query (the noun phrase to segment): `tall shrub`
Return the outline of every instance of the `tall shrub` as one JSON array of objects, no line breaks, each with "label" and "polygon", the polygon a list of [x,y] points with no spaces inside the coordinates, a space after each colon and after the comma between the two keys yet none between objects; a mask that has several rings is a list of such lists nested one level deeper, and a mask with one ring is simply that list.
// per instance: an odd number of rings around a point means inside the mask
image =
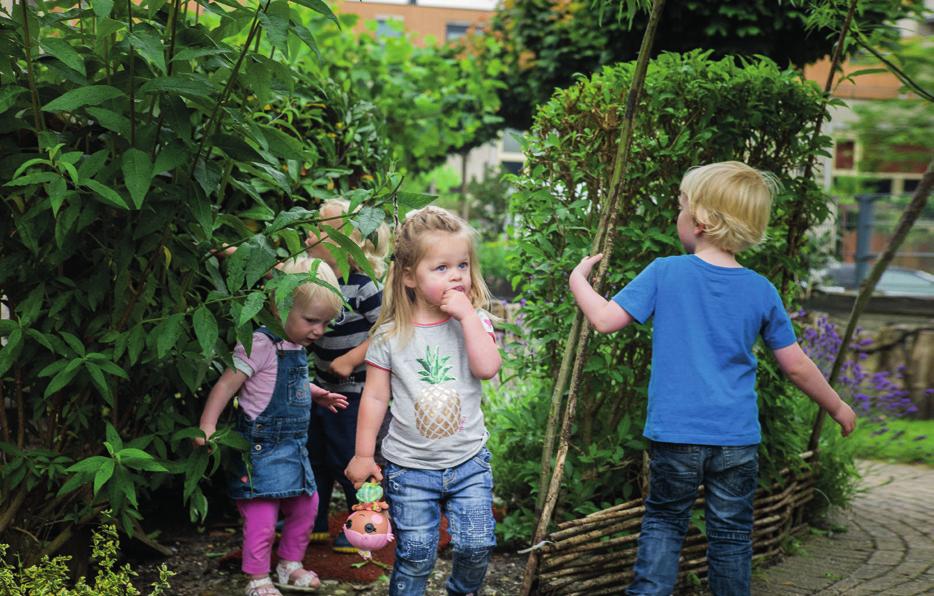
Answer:
[{"label": "tall shrub", "polygon": [[[618,232],[619,245],[609,271],[609,287],[621,288],[656,257],[681,253],[675,227],[680,179],[689,166],[730,159],[742,160],[776,175],[784,187],[775,204],[768,238],[762,245],[740,256],[740,262],[772,278],[785,267],[804,277],[810,261],[807,249],[787,260],[783,248],[788,207],[793,202],[803,204],[807,226],[827,217],[827,198],[813,181],[796,178],[796,170],[810,152],[825,150],[829,140],[822,136],[817,147],[810,146],[813,122],[822,109],[820,89],[769,61],[710,60],[709,53],[693,52],[685,55],[662,54],[650,65],[640,110]],[[522,290],[524,323],[531,339],[514,366],[524,380],[521,385],[503,388],[512,398],[497,401],[490,414],[494,446],[504,453],[533,452],[541,433],[505,433],[507,428],[544,418],[574,308],[567,286],[567,274],[590,248],[610,172],[626,89],[632,77],[633,63],[613,66],[556,94],[539,109],[525,149],[527,160],[523,173],[512,180],[517,189],[509,205],[517,223],[515,248],[510,257],[514,283]],[[597,335],[591,342],[567,472],[570,476],[557,516],[570,517],[638,494],[642,461],[642,428],[651,354],[650,325],[635,325],[614,335]],[[787,464],[801,447],[809,422],[798,419],[786,402],[793,398],[769,357],[761,354],[758,390],[764,435],[763,478]],[[516,508],[527,512],[538,478],[538,460],[509,457],[497,469],[503,496]]]},{"label": "tall shrub", "polygon": [[[394,140],[386,133],[390,101],[378,106],[352,82],[367,71],[349,65],[318,73],[309,64],[328,60],[327,38],[316,39],[320,20],[338,20],[320,0],[242,2],[143,2],[16,2],[11,13],[0,10],[0,207],[0,295],[11,314],[0,326],[0,540],[29,559],[58,550],[82,524],[89,524],[106,508],[123,532],[140,532],[141,504],[158,488],[175,481],[193,519],[203,519],[208,503],[198,481],[218,467],[220,450],[192,450],[190,443],[204,394],[229,360],[231,346],[238,340],[248,344],[256,324],[280,325],[265,306],[272,299],[282,307],[301,276],[278,275],[274,263],[303,250],[301,232],[328,224],[330,236],[340,242],[339,261],[359,249],[346,238],[354,228],[368,235],[386,216],[389,201],[403,208],[424,204],[426,195],[396,192],[401,180],[390,172]],[[396,100],[434,102],[431,71],[436,65],[447,79],[480,80],[479,75],[458,74],[459,62],[425,60],[417,80],[424,87]],[[366,207],[349,222],[317,222],[314,211],[320,200],[339,193]],[[225,243],[240,246],[234,256],[221,263],[211,253]],[[418,127],[427,112],[408,111],[411,127]],[[216,441],[235,445],[236,435],[220,432]],[[387,52],[387,47],[369,43],[367,52]],[[402,66],[393,75],[402,80],[408,75]]]}]

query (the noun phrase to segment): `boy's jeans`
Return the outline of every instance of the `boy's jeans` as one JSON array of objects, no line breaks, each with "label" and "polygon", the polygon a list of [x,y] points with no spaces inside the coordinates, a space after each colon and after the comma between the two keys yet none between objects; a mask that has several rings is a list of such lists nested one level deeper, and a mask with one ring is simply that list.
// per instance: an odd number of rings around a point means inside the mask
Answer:
[{"label": "boy's jeans", "polygon": [[384,471],[392,522],[396,540],[396,559],[391,576],[389,592],[391,596],[423,595],[437,555],[442,502],[448,519],[453,551],[453,569],[446,585],[449,594],[477,594],[484,579],[492,550],[496,543],[494,531],[495,523],[492,513],[492,492],[493,484],[489,451],[484,447],[477,455],[456,467],[439,470],[404,468],[389,462]]},{"label": "boy's jeans", "polygon": [[634,580],[626,592],[631,595],[668,595],[672,593],[677,579],[680,552],[699,484],[705,484],[705,520],[708,545],[708,582],[710,590],[717,596],[748,595],[750,591],[752,545],[753,499],[757,483],[758,461],[758,446],[710,446],[651,442],[650,486],[639,538]]}]

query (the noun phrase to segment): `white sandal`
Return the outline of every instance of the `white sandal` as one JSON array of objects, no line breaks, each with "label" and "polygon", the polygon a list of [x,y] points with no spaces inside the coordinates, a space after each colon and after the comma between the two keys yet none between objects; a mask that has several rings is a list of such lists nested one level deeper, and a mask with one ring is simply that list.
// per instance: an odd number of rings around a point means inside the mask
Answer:
[{"label": "white sandal", "polygon": [[[315,592],[321,584],[317,574],[313,570],[304,569],[301,562],[293,561],[284,562],[280,561],[277,566],[275,571],[278,581],[275,585],[280,588],[290,591],[303,592]],[[303,573],[295,574],[300,571]]]},{"label": "white sandal", "polygon": [[269,576],[251,580],[247,585],[245,591],[245,596],[283,596],[279,590],[275,586]]}]

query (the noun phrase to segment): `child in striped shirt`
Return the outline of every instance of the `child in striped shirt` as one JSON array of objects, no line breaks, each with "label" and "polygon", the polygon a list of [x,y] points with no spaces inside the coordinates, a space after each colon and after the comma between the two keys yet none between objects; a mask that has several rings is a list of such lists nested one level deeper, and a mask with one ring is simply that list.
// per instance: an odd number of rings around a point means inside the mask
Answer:
[{"label": "child in striped shirt", "polygon": [[[340,289],[350,308],[345,306],[331,324],[329,331],[312,346],[316,383],[325,389],[346,395],[349,407],[336,413],[313,404],[309,432],[308,447],[320,500],[311,540],[318,543],[328,542],[328,510],[334,482],[340,483],[346,497],[348,510],[356,503],[355,490],[343,471],[354,454],[358,410],[366,375],[364,360],[369,343],[369,332],[379,315],[383,290],[351,259],[349,277],[340,280]],[[389,228],[384,222],[368,240],[355,230],[351,237],[361,248],[376,276],[382,277],[389,246]],[[319,211],[323,222],[339,230],[348,214],[349,202],[342,199],[332,199],[323,203]],[[323,232],[320,236],[310,235],[306,242],[310,257],[319,258],[337,270],[336,261],[330,249],[334,245]],[[339,533],[333,544],[334,551],[349,553],[357,552],[347,541],[343,533]]]}]

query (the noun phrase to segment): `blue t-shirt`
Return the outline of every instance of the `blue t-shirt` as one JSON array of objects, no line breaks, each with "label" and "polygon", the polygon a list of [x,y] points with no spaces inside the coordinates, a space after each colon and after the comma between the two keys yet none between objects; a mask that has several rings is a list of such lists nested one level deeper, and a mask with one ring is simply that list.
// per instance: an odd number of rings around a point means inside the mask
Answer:
[{"label": "blue t-shirt", "polygon": [[769,349],[776,350],[793,344],[796,340],[790,320],[776,289],[765,277],[749,269],[714,266],[692,254],[656,259],[612,299],[642,324],[654,316],[652,365],[644,436],[655,441],[676,443],[728,446],[759,444],[761,438],[755,387],[757,361],[752,352],[755,341],[761,335]]}]

